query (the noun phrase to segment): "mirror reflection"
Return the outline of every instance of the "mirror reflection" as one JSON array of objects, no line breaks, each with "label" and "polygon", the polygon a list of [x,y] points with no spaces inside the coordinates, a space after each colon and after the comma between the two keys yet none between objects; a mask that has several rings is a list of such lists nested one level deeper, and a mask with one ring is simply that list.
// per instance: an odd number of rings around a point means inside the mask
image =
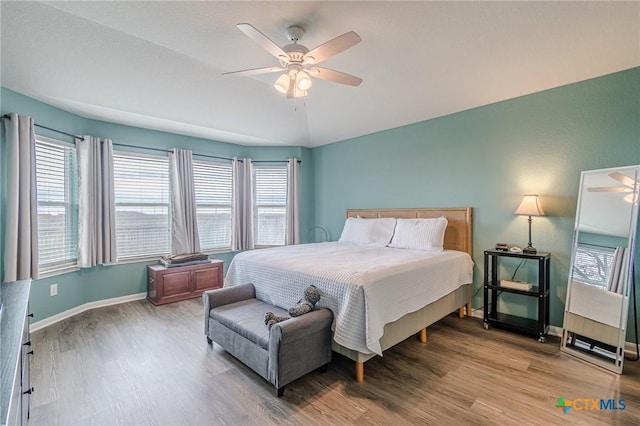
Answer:
[{"label": "mirror reflection", "polygon": [[640,165],[582,172],[576,216],[572,255],[563,327],[562,350],[613,371],[621,374],[623,361],[632,266],[637,223]]}]

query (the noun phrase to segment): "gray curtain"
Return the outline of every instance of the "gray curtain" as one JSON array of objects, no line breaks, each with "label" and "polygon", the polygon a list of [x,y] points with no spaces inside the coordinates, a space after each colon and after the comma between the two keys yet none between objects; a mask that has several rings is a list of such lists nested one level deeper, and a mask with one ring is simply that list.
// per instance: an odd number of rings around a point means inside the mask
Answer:
[{"label": "gray curtain", "polygon": [[199,232],[198,232],[192,157],[192,151],[174,148],[169,154],[169,168],[171,187],[172,211],[172,243],[171,250],[172,254],[193,253],[200,251]]},{"label": "gray curtain", "polygon": [[288,245],[300,243],[299,226],[299,193],[300,189],[299,176],[299,161],[295,158],[291,158],[288,160],[287,171],[287,197],[285,243]]},{"label": "gray curtain", "polygon": [[626,251],[624,247],[618,246],[614,253],[608,280],[607,287],[608,290],[615,293],[622,294],[624,289],[624,265],[625,251]]},{"label": "gray curtain", "polygon": [[110,139],[101,140],[96,137],[84,136],[84,141],[77,141],[76,146],[78,161],[79,212],[78,225],[78,265],[83,268],[95,266],[99,264],[109,264],[117,262],[115,212],[113,170],[113,145]]},{"label": "gray curtain", "polygon": [[232,179],[233,185],[232,208],[232,245],[231,249],[235,251],[254,248],[253,229],[253,182],[252,163],[249,158],[239,159],[234,157],[232,163]]},{"label": "gray curtain", "polygon": [[38,233],[35,155],[35,141],[34,122],[33,118],[12,113],[9,119],[4,120],[6,141],[6,208],[4,270],[4,281],[12,281],[39,277],[38,270]]}]

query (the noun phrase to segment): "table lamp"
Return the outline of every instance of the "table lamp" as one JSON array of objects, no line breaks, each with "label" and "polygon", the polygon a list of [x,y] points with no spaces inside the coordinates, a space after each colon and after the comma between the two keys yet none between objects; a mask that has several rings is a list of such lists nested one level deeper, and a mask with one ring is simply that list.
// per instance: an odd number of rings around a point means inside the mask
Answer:
[{"label": "table lamp", "polygon": [[523,249],[523,253],[533,254],[537,254],[537,249],[532,246],[531,229],[532,220],[531,216],[544,216],[544,212],[540,204],[538,194],[526,194],[517,209],[514,213],[516,215],[528,216],[529,234],[529,239],[527,247]]}]

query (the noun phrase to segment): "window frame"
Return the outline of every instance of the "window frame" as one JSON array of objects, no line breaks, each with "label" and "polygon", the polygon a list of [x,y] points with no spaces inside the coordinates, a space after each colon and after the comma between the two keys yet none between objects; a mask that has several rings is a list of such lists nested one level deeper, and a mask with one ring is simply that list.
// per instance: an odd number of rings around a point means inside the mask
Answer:
[{"label": "window frame", "polygon": [[[79,179],[78,162],[77,151],[75,143],[66,142],[62,140],[41,135],[36,133],[35,136],[34,157],[36,180],[36,208],[38,219],[38,270],[40,278],[46,277],[79,270],[78,261],[78,257],[79,243],[78,239],[79,217],[79,189],[78,185]],[[38,184],[38,145],[48,145],[52,145],[66,149],[72,149],[74,154],[74,170],[67,170],[67,166],[68,159],[64,158],[65,166],[64,174],[69,175],[64,183],[64,201],[42,200],[39,195]],[[41,206],[54,207],[61,207],[65,209],[65,231],[70,230],[72,234],[70,238],[75,237],[75,248],[70,249],[76,256],[66,257],[63,260],[41,264],[41,250],[43,246],[41,239],[40,213],[39,211]],[[63,251],[69,252],[69,247]]]},{"label": "window frame", "polygon": [[[156,260],[160,257],[171,253],[172,236],[171,232],[172,217],[171,196],[169,159],[167,155],[156,155],[132,151],[120,150],[114,150],[113,155],[114,191],[115,222],[116,226],[117,264],[124,264],[152,260]],[[166,207],[167,211],[167,226],[166,230],[168,251],[157,251],[123,257],[118,242],[118,207],[147,207],[151,208]],[[163,160],[166,164],[166,203],[158,203],[160,202],[148,203],[118,202],[116,179],[116,157],[140,158],[154,160]]]},{"label": "window frame", "polygon": [[[198,221],[198,228],[200,241],[201,251],[205,253],[219,253],[231,251],[233,232],[232,228],[233,214],[233,190],[234,184],[233,179],[232,166],[233,165],[217,161],[210,161],[193,158],[193,180],[194,192],[196,203],[196,219],[198,220],[198,208],[219,208],[223,209],[228,208],[230,213],[229,224],[229,238],[228,245],[213,247],[204,247],[201,236],[202,229],[200,221]],[[228,168],[229,182],[229,204],[198,202],[198,195],[196,179],[196,169],[200,167],[206,167],[208,166]]]},{"label": "window frame", "polygon": [[[287,173],[287,165],[273,165],[267,165],[253,166],[252,187],[253,185],[253,215],[252,222],[254,230],[253,234],[254,240],[254,247],[258,248],[277,247],[286,245],[286,226],[287,204],[287,191],[289,183]],[[285,184],[283,189],[284,193],[284,204],[264,204],[258,205],[257,171],[265,169],[277,169],[284,173],[285,178],[284,180]],[[282,244],[258,244],[259,226],[259,212],[260,208],[282,208],[284,211],[284,228],[282,234]]]}]

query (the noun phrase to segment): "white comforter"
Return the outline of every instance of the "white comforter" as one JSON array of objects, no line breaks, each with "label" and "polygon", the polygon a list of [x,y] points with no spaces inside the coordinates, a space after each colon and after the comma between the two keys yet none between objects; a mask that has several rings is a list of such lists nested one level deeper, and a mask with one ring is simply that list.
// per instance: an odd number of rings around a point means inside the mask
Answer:
[{"label": "white comforter", "polygon": [[338,344],[365,354],[382,354],[379,340],[383,334],[384,325],[439,299],[461,286],[472,282],[473,262],[467,253],[456,251],[431,252],[383,247],[360,246],[336,242],[295,245],[247,251],[236,255],[229,266],[225,281],[225,286],[254,283],[257,298],[286,309],[296,304],[301,298],[306,287],[312,284],[319,288],[322,298],[317,306],[329,308],[334,314],[334,339]]}]

